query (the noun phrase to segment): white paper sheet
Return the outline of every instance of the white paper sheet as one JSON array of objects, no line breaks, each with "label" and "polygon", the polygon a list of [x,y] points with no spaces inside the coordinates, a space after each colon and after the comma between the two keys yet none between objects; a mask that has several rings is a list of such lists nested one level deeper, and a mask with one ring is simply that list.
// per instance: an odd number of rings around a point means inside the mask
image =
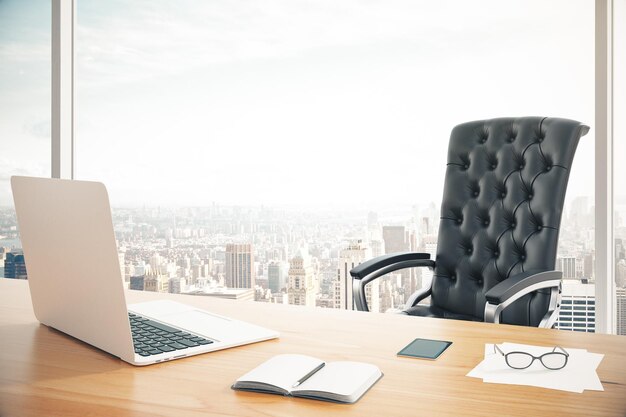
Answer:
[{"label": "white paper sheet", "polygon": [[[509,367],[500,353],[494,353],[493,344],[485,344],[485,359],[466,375],[471,377],[482,378],[484,382],[533,386],[582,393],[585,389],[602,391],[603,387],[597,375],[596,370],[604,355],[588,352],[583,349],[565,348],[569,355],[567,366],[560,370],[549,370],[536,360],[527,370],[516,370]],[[551,351],[553,347],[545,347],[508,343],[499,345],[505,353],[513,351],[524,351],[536,356]]]}]

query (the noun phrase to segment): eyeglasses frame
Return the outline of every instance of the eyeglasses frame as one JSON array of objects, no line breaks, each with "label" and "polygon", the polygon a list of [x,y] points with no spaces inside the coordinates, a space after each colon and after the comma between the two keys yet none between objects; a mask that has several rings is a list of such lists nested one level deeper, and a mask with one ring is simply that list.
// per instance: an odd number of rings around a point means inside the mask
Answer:
[{"label": "eyeglasses frame", "polygon": [[[539,360],[544,367],[549,370],[558,370],[562,369],[566,366],[568,362],[569,354],[565,349],[559,346],[555,346],[551,352],[547,352],[539,356],[535,356],[527,352],[520,351],[516,351],[505,353],[494,343],[494,353],[496,353],[496,349],[502,356],[504,356],[506,364],[512,369],[521,370],[529,368],[533,364],[535,360]],[[524,354],[531,357],[532,359],[528,366],[522,368],[518,367],[514,367],[509,364],[508,357],[511,354]],[[565,361],[562,367],[556,368],[551,368],[545,365],[542,358],[548,355],[553,355],[556,354],[565,356]],[[556,349],[559,349],[563,352],[557,352]]]}]

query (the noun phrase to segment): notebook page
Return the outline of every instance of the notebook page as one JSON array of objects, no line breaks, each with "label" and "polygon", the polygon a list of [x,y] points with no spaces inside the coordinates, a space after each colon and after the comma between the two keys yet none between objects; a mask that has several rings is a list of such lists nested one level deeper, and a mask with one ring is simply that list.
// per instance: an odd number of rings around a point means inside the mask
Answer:
[{"label": "notebook page", "polygon": [[316,358],[304,355],[290,354],[281,354],[273,357],[239,378],[235,383],[246,382],[254,382],[268,384],[278,387],[288,392],[290,391],[294,383],[320,365],[323,361]]},{"label": "notebook page", "polygon": [[[378,367],[367,363],[343,361],[341,362],[331,362],[303,383],[298,387],[292,390],[292,392],[305,392],[308,394],[315,392],[326,393],[332,393],[344,398],[358,397],[382,375]],[[333,398],[335,395],[328,397]]]}]

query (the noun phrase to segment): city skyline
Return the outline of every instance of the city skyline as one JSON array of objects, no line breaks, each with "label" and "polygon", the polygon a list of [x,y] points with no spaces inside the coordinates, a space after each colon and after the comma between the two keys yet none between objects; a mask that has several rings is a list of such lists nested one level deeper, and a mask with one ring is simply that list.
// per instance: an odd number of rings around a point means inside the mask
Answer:
[{"label": "city skyline", "polygon": [[[270,207],[250,207],[217,205],[201,208],[193,207],[170,209],[156,207],[146,208],[112,209],[122,277],[128,288],[150,291],[181,293],[317,307],[353,309],[349,269],[369,258],[391,251],[406,250],[435,254],[437,225],[439,214],[438,206],[432,203],[388,217],[375,212],[361,212],[350,216],[283,210]],[[565,208],[555,268],[564,272],[564,306],[557,328],[572,330],[595,331],[595,290],[592,205],[589,197],[577,197]],[[372,311],[392,312],[400,310],[408,296],[433,276],[428,270],[409,274],[399,271],[378,281],[365,293]],[[243,289],[229,286],[227,260],[229,248],[244,243],[243,251],[230,249],[233,254],[242,253],[247,277],[254,275],[254,285],[248,277]],[[617,257],[616,278],[620,292],[626,280],[626,227],[623,223],[625,212],[619,213],[622,220],[617,229],[616,253]],[[0,213],[0,235],[12,235],[14,244],[19,244],[14,211],[4,208]],[[15,259],[21,259],[2,248],[3,256],[9,263],[4,275],[18,275]],[[6,246],[12,240],[0,239],[0,246]],[[626,321],[618,329],[626,329]]]}]

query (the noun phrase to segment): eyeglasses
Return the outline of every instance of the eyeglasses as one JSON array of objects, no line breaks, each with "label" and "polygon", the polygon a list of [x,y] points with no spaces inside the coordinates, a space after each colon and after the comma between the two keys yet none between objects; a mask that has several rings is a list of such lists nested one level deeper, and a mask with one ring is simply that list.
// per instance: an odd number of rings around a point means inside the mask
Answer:
[{"label": "eyeglasses", "polygon": [[558,346],[554,347],[552,351],[539,356],[534,356],[526,352],[516,351],[505,353],[494,343],[494,353],[498,352],[503,355],[508,366],[514,369],[525,369],[531,366],[535,360],[539,360],[544,367],[550,370],[558,370],[564,368],[568,361],[569,354],[562,348]]}]

